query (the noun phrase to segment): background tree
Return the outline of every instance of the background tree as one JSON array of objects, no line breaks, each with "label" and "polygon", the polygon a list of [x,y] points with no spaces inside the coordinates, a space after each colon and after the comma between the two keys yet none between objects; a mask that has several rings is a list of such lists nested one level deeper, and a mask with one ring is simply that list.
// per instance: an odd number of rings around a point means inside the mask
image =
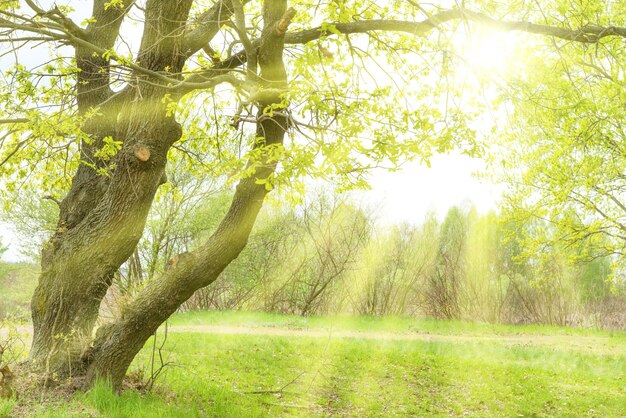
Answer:
[{"label": "background tree", "polygon": [[502,232],[501,220],[494,211],[480,216],[473,207],[468,214],[468,228],[465,255],[465,279],[463,296],[464,316],[479,319],[486,322],[502,322],[505,310],[506,282],[504,281],[500,264],[502,248],[505,244]]},{"label": "background tree", "polygon": [[[534,249],[540,251],[541,246],[564,242],[587,249],[589,254],[579,253],[581,259],[593,259],[602,255],[613,257],[616,282],[622,281],[626,213],[624,171],[626,164],[623,140],[624,134],[623,79],[625,46],[622,41],[608,40],[595,46],[575,42],[562,45],[557,56],[543,45],[532,43],[526,47],[532,50],[532,59],[524,62],[515,73],[511,84],[500,88],[502,102],[508,111],[505,123],[501,125],[500,136],[506,144],[496,158],[503,180],[510,186],[506,201],[509,218],[521,222],[546,221],[553,225],[542,234],[535,235]],[[609,21],[616,26],[624,23],[624,5],[619,2],[606,7],[600,2],[573,2],[569,8],[557,2],[544,9],[547,14],[563,13],[568,19],[575,19],[582,25],[591,25]],[[530,238],[525,244],[530,248]]]},{"label": "background tree", "polygon": [[295,207],[269,208],[263,213],[250,237],[247,247],[241,254],[222,274],[213,287],[203,289],[190,300],[186,307],[215,307],[259,309],[264,311],[308,315],[333,312],[340,308],[348,285],[346,281],[370,235],[373,221],[366,211],[353,206],[345,196],[318,192]]},{"label": "background tree", "polygon": [[[285,264],[290,263],[295,267],[287,279],[288,283],[287,290],[292,310],[301,315],[327,312],[334,299],[341,299],[342,282],[353,268],[359,254],[367,242],[371,232],[371,218],[365,211],[346,204],[344,199],[321,194],[310,202],[302,206],[301,225],[305,238],[293,258],[285,260]],[[335,304],[340,302],[335,300]]]},{"label": "background tree", "polygon": [[435,267],[428,278],[427,290],[425,296],[425,301],[429,315],[437,318],[456,319],[461,316],[460,294],[466,271],[465,267],[468,225],[467,215],[458,207],[454,207],[449,210],[441,227],[439,246],[436,258]]},{"label": "background tree", "polygon": [[408,315],[424,312],[423,305],[425,301],[426,278],[434,271],[439,237],[439,223],[431,212],[419,228],[405,224],[394,226],[388,229],[378,228],[375,235],[363,252],[360,264],[354,273],[355,290],[353,290],[354,310],[360,314],[375,315]]}]

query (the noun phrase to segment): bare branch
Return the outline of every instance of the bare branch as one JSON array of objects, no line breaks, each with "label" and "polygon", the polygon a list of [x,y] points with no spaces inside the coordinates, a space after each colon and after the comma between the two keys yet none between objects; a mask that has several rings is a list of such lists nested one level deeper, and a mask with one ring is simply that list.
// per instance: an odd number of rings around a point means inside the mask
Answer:
[{"label": "bare branch", "polygon": [[180,94],[185,94],[194,90],[205,89],[211,89],[222,83],[227,83],[238,89],[246,89],[246,83],[233,75],[225,74],[223,75],[215,76],[201,82],[194,82],[194,77],[190,76],[188,79],[177,84],[169,87],[169,89],[173,90]]},{"label": "bare branch", "polygon": [[0,162],[0,167],[4,165],[8,161],[25,145],[27,144],[30,139],[28,138],[26,139],[21,141],[17,143],[13,150],[7,154],[7,156],[1,161]]},{"label": "bare branch", "polygon": [[121,24],[123,19],[129,12],[135,4],[135,0],[131,0],[123,7],[106,7],[107,0],[96,0],[93,5],[92,14],[93,19],[87,27],[86,32],[91,42],[96,43],[109,49],[113,44],[118,35]]},{"label": "bare branch", "polygon": [[234,27],[244,47],[244,52],[245,50],[248,65],[247,66],[248,78],[251,79],[257,74],[257,50],[248,36],[246,30],[245,16],[243,6],[240,0],[231,0],[235,16],[235,23]]},{"label": "bare branch", "polygon": [[77,25],[70,19],[61,12],[59,8],[55,5],[51,10],[47,11],[41,8],[32,0],[25,0],[29,7],[39,15],[45,17],[58,24],[63,28],[69,33],[80,38],[84,38],[86,35],[85,31]]},{"label": "bare branch", "polygon": [[58,206],[61,207],[61,201],[53,196],[51,195],[47,195],[42,198],[45,200],[49,200],[53,202]]}]

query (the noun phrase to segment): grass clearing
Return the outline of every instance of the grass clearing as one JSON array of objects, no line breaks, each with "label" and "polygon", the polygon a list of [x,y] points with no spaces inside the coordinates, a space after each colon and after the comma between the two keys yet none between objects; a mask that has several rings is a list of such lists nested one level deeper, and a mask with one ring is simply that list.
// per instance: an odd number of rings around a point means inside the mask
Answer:
[{"label": "grass clearing", "polygon": [[[165,368],[152,393],[144,395],[130,390],[116,397],[105,384],[99,384],[90,391],[73,395],[68,402],[50,403],[44,408],[28,411],[34,416],[179,417],[209,416],[230,417],[299,416],[569,416],[624,416],[626,410],[626,339],[622,333],[550,327],[522,327],[399,318],[308,318],[239,312],[203,313],[180,314],[171,319],[166,343],[161,352],[164,361],[172,364]],[[149,376],[152,339],[136,359],[131,369]],[[406,335],[445,335],[446,339],[375,339],[376,333]],[[314,332],[328,329],[353,332],[349,337],[328,333],[326,337]],[[247,333],[210,333],[211,328],[244,329]],[[293,331],[295,335],[263,335],[266,329]],[[585,349],[585,344],[604,344],[601,349]],[[160,330],[156,343],[158,349],[165,334]],[[532,343],[541,338],[548,339],[541,344]],[[0,411],[12,407],[0,403]]]},{"label": "grass clearing", "polygon": [[317,316],[305,317],[256,312],[220,311],[194,311],[174,315],[169,321],[169,325],[224,325],[256,327],[275,327],[297,329],[321,329],[367,331],[404,332],[418,332],[448,335],[531,335],[544,335],[548,336],[563,335],[588,336],[609,336],[626,340],[626,334],[622,331],[607,331],[595,329],[541,325],[507,325],[455,320],[441,320],[424,318],[420,319],[405,317],[335,316]]}]

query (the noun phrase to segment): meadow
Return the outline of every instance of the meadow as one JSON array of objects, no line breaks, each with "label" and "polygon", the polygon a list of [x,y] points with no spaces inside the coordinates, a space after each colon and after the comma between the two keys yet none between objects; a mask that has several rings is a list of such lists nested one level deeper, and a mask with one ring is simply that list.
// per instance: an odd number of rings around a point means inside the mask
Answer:
[{"label": "meadow", "polygon": [[128,388],[118,396],[105,384],[98,384],[86,393],[77,392],[59,400],[59,392],[51,389],[36,399],[23,398],[0,403],[0,415],[48,417],[83,416],[123,417],[160,417],[371,416],[603,416],[626,416],[626,337],[625,333],[545,326],[519,326],[392,317],[304,317],[244,312],[190,312],[176,315],[146,345],[131,367],[133,381],[146,383],[151,375],[160,372],[151,391]]}]

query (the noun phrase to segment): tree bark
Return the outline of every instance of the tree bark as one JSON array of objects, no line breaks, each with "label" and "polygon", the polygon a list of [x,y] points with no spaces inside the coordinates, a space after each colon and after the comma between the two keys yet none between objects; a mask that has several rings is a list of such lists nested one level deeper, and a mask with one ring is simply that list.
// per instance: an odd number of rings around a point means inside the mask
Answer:
[{"label": "tree bark", "polygon": [[[141,236],[148,213],[165,167],[168,148],[182,135],[180,125],[169,115],[162,100],[167,90],[156,80],[137,75],[127,100],[117,107],[103,105],[99,114],[87,120],[82,130],[92,138],[82,146],[82,159],[92,158],[107,135],[123,142],[123,147],[114,159],[116,169],[107,177],[96,172],[105,162],[96,162],[94,166],[82,165],[75,175],[70,191],[62,203],[58,229],[42,253],[42,272],[32,300],[34,335],[30,356],[32,363],[60,376],[78,372],[84,366],[80,356],[91,338],[101,301],[111,283],[113,275],[134,250]],[[179,73],[185,63],[181,55],[184,27],[192,1],[162,2],[151,0],[146,5],[146,22],[139,59],[144,67],[153,71]],[[77,89],[78,107],[82,114],[106,101],[112,94],[109,87],[108,60],[77,48],[77,63],[81,69]],[[121,22],[122,12],[112,6],[110,14],[104,12],[104,1],[95,1],[94,15],[101,18],[86,31],[92,34],[92,41],[102,46],[113,45]],[[138,145],[150,151],[148,158],[138,158],[135,151]],[[104,25],[106,30],[98,31],[98,25]],[[165,14],[173,19],[161,19]]]},{"label": "tree bark", "polygon": [[[82,164],[74,175],[70,190],[60,205],[60,213],[56,232],[42,251],[41,275],[31,303],[34,332],[33,344],[30,354],[31,360],[53,372],[64,374],[79,366],[78,357],[83,339],[89,337],[97,316],[99,304],[110,283],[112,272],[97,269],[87,277],[71,263],[67,262],[65,233],[77,227],[96,206],[108,187],[108,178],[97,173],[97,169],[104,167],[104,162],[94,157],[95,151],[102,146],[103,138],[116,135],[117,111],[108,107],[92,118],[86,121],[82,129],[91,140],[81,142],[81,159],[93,165]],[[77,104],[80,117],[84,117],[89,110],[97,107],[111,97],[112,93],[109,85],[110,59],[94,55],[83,48],[76,48],[76,60],[79,71],[77,78]],[[94,43],[106,50],[113,47],[125,11],[114,8],[104,11],[104,1],[95,1],[93,12],[95,20],[87,27],[86,32]],[[91,286],[82,286],[91,282]]]},{"label": "tree bark", "polygon": [[[168,149],[181,137],[181,127],[168,113],[163,97],[169,92],[161,78],[145,72],[134,73],[121,101],[111,99],[114,95],[109,86],[109,60],[77,47],[76,56],[80,72],[77,89],[79,113],[85,115],[97,107],[96,116],[86,120],[82,130],[91,138],[82,144],[81,157],[92,164],[81,166],[75,175],[69,193],[62,202],[58,229],[42,253],[42,273],[32,301],[34,336],[31,354],[32,363],[59,377],[87,373],[90,382],[101,376],[119,387],[129,365],[147,340],[167,318],[198,289],[212,283],[223,270],[243,249],[269,188],[257,180],[271,178],[278,162],[270,159],[265,147],[281,146],[288,124],[284,110],[286,106],[287,77],[282,58],[285,32],[292,14],[286,13],[286,0],[270,0],[263,5],[264,28],[258,51],[258,62],[260,66],[257,133],[256,147],[261,147],[261,157],[248,163],[254,174],[241,180],[237,187],[229,210],[214,234],[196,251],[175,256],[168,270],[145,287],[115,321],[98,329],[94,338],[93,330],[101,301],[111,283],[113,275],[132,254],[142,234],[151,204],[165,169]],[[148,0],[145,9],[145,25],[138,60],[143,68],[174,79],[182,72],[185,59],[209,36],[213,36],[223,20],[223,16],[208,29],[187,31],[185,26],[192,1],[167,2]],[[124,12],[111,6],[105,13],[103,0],[96,0],[93,13],[99,17],[87,29],[91,42],[104,49],[113,47]],[[108,164],[93,158],[107,136],[122,142],[122,148],[113,160],[115,166],[106,177],[97,172]],[[233,11],[218,1],[214,7],[221,7],[229,18]],[[99,32],[100,25],[114,32]]]}]

